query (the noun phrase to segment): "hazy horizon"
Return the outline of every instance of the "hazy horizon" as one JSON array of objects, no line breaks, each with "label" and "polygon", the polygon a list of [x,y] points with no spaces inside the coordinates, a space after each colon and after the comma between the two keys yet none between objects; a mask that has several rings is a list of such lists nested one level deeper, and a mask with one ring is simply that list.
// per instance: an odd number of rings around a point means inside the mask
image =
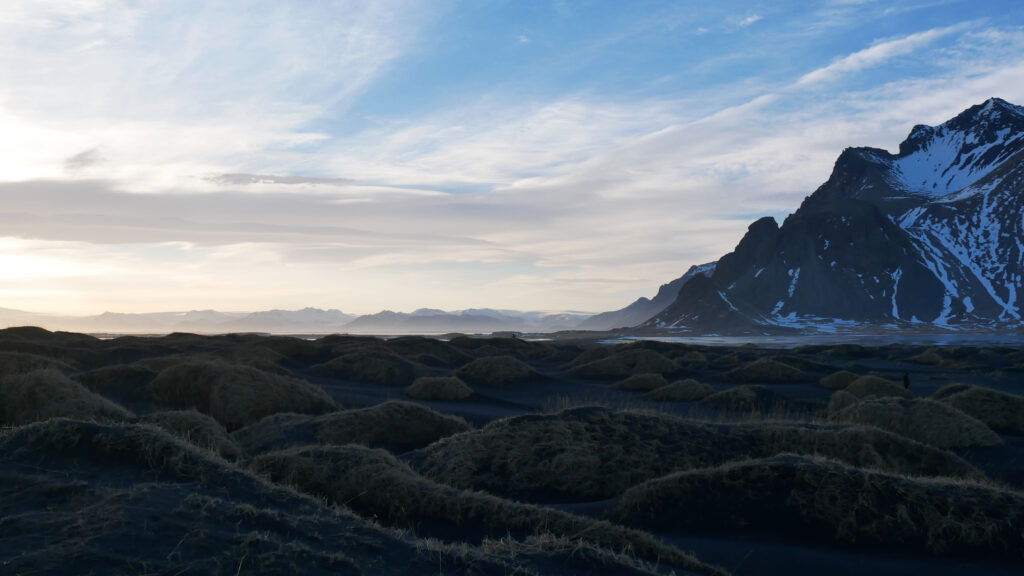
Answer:
[{"label": "hazy horizon", "polygon": [[826,0],[819,2],[737,2],[713,9],[698,3],[553,1],[548,3],[376,2],[257,3],[250,9],[214,2],[13,1],[1,16],[0,90],[0,193],[4,231],[0,236],[0,308],[72,316],[197,310],[252,311],[313,307],[355,314],[422,309],[614,310],[732,249],[752,220],[765,215],[781,220],[827,179],[836,158],[847,146],[870,146],[894,150],[916,124],[938,124],[993,96],[1024,105],[1024,12],[1013,2]]}]

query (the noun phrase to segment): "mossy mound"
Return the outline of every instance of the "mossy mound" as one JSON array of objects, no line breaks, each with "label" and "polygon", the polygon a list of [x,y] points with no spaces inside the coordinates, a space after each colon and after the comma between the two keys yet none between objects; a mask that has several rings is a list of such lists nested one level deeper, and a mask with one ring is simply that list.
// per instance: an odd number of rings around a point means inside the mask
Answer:
[{"label": "mossy mound", "polygon": [[198,361],[174,365],[163,370],[147,385],[152,397],[160,403],[173,408],[194,408],[213,417],[230,431],[253,423],[269,415],[282,412],[321,413],[337,409],[337,404],[321,389],[303,380],[265,372],[252,367],[235,365],[215,361],[207,362]]},{"label": "mossy mound", "polygon": [[648,392],[668,385],[666,379],[660,374],[636,374],[614,384],[614,388],[625,390],[641,391]]},{"label": "mossy mound", "polygon": [[507,497],[537,501],[593,501],[614,497],[635,484],[678,470],[711,466],[742,457],[766,457],[785,451],[827,455],[853,464],[912,474],[977,475],[976,471],[957,456],[881,430],[857,426],[822,425],[776,422],[741,423],[709,423],[656,414],[612,411],[589,406],[550,414],[521,416],[495,421],[480,429],[446,438],[423,449],[412,461],[415,468],[436,481],[466,489],[481,489]]},{"label": "mossy mound", "polygon": [[475,385],[501,387],[526,382],[537,377],[537,373],[528,365],[513,356],[503,355],[501,356],[490,356],[476,359],[456,371],[456,375],[463,380]]},{"label": "mossy mound", "polygon": [[211,451],[227,459],[235,460],[241,456],[241,450],[222,425],[211,417],[194,410],[154,412],[139,418],[139,423],[152,424],[191,444]]},{"label": "mossy mound", "polygon": [[54,370],[42,370],[25,374],[9,376],[0,380],[0,425],[20,425],[52,418],[65,417],[92,420],[123,420],[133,417],[129,411],[109,400],[89,391],[85,387]]},{"label": "mossy mound", "polygon": [[656,351],[644,349],[626,349],[597,360],[575,366],[571,369],[571,373],[578,377],[600,379],[619,379],[638,374],[670,374],[678,371],[679,367],[676,363]]},{"label": "mossy mound", "polygon": [[878,397],[912,398],[912,394],[902,386],[884,378],[871,375],[866,375],[858,378],[845,387],[844,390],[859,398]]},{"label": "mossy mound", "polygon": [[466,421],[456,416],[448,415],[415,403],[400,401],[389,401],[367,408],[334,412],[314,417],[295,414],[281,414],[269,417],[232,433],[233,438],[247,453],[254,454],[308,444],[338,445],[358,444],[401,452],[426,446],[440,439],[472,429]]},{"label": "mossy mound", "polygon": [[35,371],[44,370],[70,371],[71,367],[63,362],[52,358],[27,353],[4,351],[0,351],[0,378],[13,375],[24,374]]},{"label": "mossy mound", "polygon": [[753,533],[805,541],[809,538],[862,547],[925,551],[934,554],[967,554],[1024,559],[1024,495],[972,482],[912,478],[856,468],[831,460],[792,455],[780,455],[767,459],[736,462],[713,468],[675,473],[635,487],[624,494],[611,515],[616,522],[662,530],[697,533]]},{"label": "mossy mound", "polygon": [[941,401],[967,414],[984,423],[993,430],[1000,433],[1020,435],[1024,433],[1024,396],[1006,393],[983,387],[967,387],[947,395],[939,394],[944,391],[953,392],[945,387],[936,393]]},{"label": "mossy mound", "polygon": [[701,406],[717,411],[744,413],[758,413],[762,414],[791,411],[794,405],[784,397],[765,386],[759,385],[743,385],[716,392],[701,400]]},{"label": "mossy mound", "polygon": [[658,541],[648,534],[590,518],[507,500],[482,493],[460,490],[439,484],[423,477],[385,451],[357,446],[307,447],[259,455],[249,465],[255,472],[269,476],[273,480],[351,508],[363,515],[395,527],[420,526],[418,532],[421,537],[436,536],[449,539],[454,533],[477,541],[487,538],[502,537],[523,538],[533,535],[539,527],[555,538],[581,539],[600,548],[615,550],[627,548],[640,558],[699,573],[719,573],[716,569],[701,563],[691,556]]},{"label": "mossy mound", "polygon": [[854,381],[861,377],[860,375],[846,370],[841,370],[819,380],[819,384],[823,387],[833,390],[843,390]]},{"label": "mossy mound", "polygon": [[667,385],[648,392],[645,396],[652,400],[668,402],[692,402],[701,400],[715,393],[715,389],[708,384],[700,382],[694,379],[684,379]]},{"label": "mossy mound", "polygon": [[810,376],[805,372],[790,365],[770,358],[761,358],[755,361],[728,371],[720,376],[721,379],[728,382],[754,384],[784,384],[806,382],[810,380]]},{"label": "mossy mound", "polygon": [[826,411],[828,415],[833,415],[859,402],[861,400],[854,395],[844,390],[838,390],[831,395]]},{"label": "mossy mound", "polygon": [[309,371],[315,375],[380,385],[400,387],[408,386],[418,376],[418,369],[414,364],[387,350],[370,348],[350,351],[327,362],[312,366]]},{"label": "mossy mound", "polygon": [[153,426],[132,424],[106,425],[57,419],[0,432],[0,450],[5,462],[0,471],[0,538],[4,571],[14,574],[297,574],[320,576],[343,574],[378,574],[386,576],[413,574],[539,574],[564,573],[581,576],[598,572],[604,559],[614,574],[666,574],[612,555],[574,559],[574,547],[509,542],[509,551],[487,546],[449,545],[381,527],[346,510],[270,482],[180,440]]},{"label": "mossy mound", "polygon": [[417,379],[408,387],[404,391],[406,395],[414,399],[427,400],[453,401],[462,400],[472,396],[473,390],[458,378],[450,377],[422,377]]},{"label": "mossy mound", "polygon": [[861,401],[831,415],[829,419],[839,422],[849,422],[878,427],[936,447],[945,448],[962,448],[982,446],[995,446],[1003,444],[1003,440],[982,422],[946,404],[926,399],[874,398]]},{"label": "mossy mound", "polygon": [[156,377],[157,372],[142,364],[114,364],[78,374],[75,379],[92,391],[114,400],[128,404],[148,404],[152,399],[147,385]]}]

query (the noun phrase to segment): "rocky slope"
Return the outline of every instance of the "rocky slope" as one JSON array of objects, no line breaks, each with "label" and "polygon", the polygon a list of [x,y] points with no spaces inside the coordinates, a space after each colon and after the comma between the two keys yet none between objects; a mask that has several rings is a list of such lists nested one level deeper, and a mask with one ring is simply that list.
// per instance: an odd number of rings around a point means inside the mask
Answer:
[{"label": "rocky slope", "polygon": [[1020,329],[1024,313],[1020,300],[1024,262],[1024,108],[994,98],[969,109],[938,127],[915,126],[896,154],[873,148],[849,148],[840,155],[830,178],[779,226],[771,217],[755,221],[733,252],[721,257],[709,278],[695,278],[685,284],[673,303],[642,324],[644,328],[692,332],[760,332],[786,328],[829,330],[846,326],[924,324],[951,330]]}]

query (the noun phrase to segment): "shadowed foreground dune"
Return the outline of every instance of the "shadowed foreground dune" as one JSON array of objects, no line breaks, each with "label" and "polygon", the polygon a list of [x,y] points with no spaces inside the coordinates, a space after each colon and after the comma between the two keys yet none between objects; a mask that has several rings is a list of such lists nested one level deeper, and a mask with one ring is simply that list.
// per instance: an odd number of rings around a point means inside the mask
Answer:
[{"label": "shadowed foreground dune", "polygon": [[1024,443],[1019,382],[1024,381],[1024,352],[1013,347],[804,346],[787,351],[642,341],[613,345],[584,341],[530,342],[515,338],[327,337],[308,339],[251,335],[96,338],[34,328],[0,329],[0,572],[18,574],[726,574],[802,573],[809,566],[827,573],[918,574],[1017,574],[1024,565]]}]

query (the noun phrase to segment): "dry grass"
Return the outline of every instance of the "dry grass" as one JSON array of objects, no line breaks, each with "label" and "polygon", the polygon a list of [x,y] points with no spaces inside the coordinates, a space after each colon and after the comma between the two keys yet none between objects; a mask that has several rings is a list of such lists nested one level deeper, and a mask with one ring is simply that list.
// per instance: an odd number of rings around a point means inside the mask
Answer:
[{"label": "dry grass", "polygon": [[251,461],[251,469],[274,480],[349,507],[364,515],[378,518],[386,524],[398,527],[412,527],[416,532],[435,531],[445,535],[462,534],[472,539],[533,537],[544,534],[568,541],[581,539],[598,548],[614,551],[627,550],[639,557],[702,573],[718,573],[714,569],[673,547],[660,543],[648,534],[590,518],[502,499],[483,493],[460,490],[439,484],[421,476],[386,452],[357,446],[333,446],[329,447],[305,447],[262,455]]},{"label": "dry grass", "polygon": [[427,400],[454,401],[466,399],[473,395],[473,390],[457,377],[447,376],[449,377],[424,377],[418,378],[408,387],[404,391],[406,395],[414,399]]},{"label": "dry grass", "polygon": [[938,479],[919,479],[856,468],[832,460],[792,455],[781,455],[768,459],[737,462],[715,468],[680,472],[642,484],[626,492],[611,515],[617,521],[639,526],[682,532],[751,532],[806,541],[811,538],[871,548],[917,549],[937,554],[971,554],[982,557],[999,556],[1024,559],[1024,495],[976,483]]},{"label": "dry grass", "polygon": [[829,420],[875,426],[930,445],[942,448],[963,448],[979,446],[995,446],[1003,444],[1003,440],[982,422],[948,405],[928,399],[874,398],[861,401],[831,415]]},{"label": "dry grass", "polygon": [[841,370],[823,378],[819,382],[820,386],[833,390],[841,390],[845,388],[854,381],[858,379],[861,375],[845,370]]},{"label": "dry grass", "polygon": [[668,385],[666,379],[660,374],[637,374],[622,380],[614,384],[615,388],[624,390],[641,391],[648,392]]},{"label": "dry grass", "polygon": [[275,374],[270,374],[248,366],[239,366],[216,361],[208,362],[197,361],[179,364],[163,369],[147,387],[155,400],[175,408],[194,408],[213,417],[230,431],[256,422],[269,415],[282,412],[321,413],[337,409],[337,404],[321,389],[303,380]]},{"label": "dry grass", "polygon": [[455,374],[461,379],[472,384],[483,386],[501,387],[525,382],[535,378],[537,374],[531,367],[515,357],[507,355],[491,356],[476,359],[459,369]]},{"label": "dry grass", "polygon": [[401,401],[389,401],[368,408],[335,412],[314,417],[294,414],[282,414],[269,417],[233,433],[233,438],[247,453],[256,454],[279,449],[309,444],[337,445],[358,444],[401,452],[426,446],[440,439],[472,429],[466,421],[456,416],[448,415],[418,404]]},{"label": "dry grass", "polygon": [[495,421],[478,430],[450,437],[426,447],[413,462],[415,467],[434,480],[461,488],[483,489],[502,496],[540,501],[592,501],[614,497],[635,484],[678,470],[717,465],[736,458],[771,456],[785,451],[831,456],[856,465],[914,474],[975,476],[977,472],[955,455],[879,429],[857,426],[783,422],[727,423],[699,422],[662,414],[615,412],[600,407],[571,409],[553,414],[522,416]]},{"label": "dry grass", "polygon": [[184,410],[182,411],[166,411],[147,414],[139,419],[140,423],[150,424],[160,427],[175,436],[191,444],[208,450],[226,459],[235,460],[241,456],[241,450],[222,425],[211,417],[194,410]]},{"label": "dry grass", "polygon": [[770,358],[761,358],[755,361],[728,371],[720,376],[722,380],[735,383],[758,384],[782,384],[806,382],[811,379],[808,374],[794,367]]},{"label": "dry grass", "polygon": [[983,387],[959,387],[963,385],[951,385],[939,390],[933,397],[981,421],[994,431],[1009,434],[1024,434],[1024,396],[1006,393]]},{"label": "dry grass", "polygon": [[631,348],[615,352],[609,356],[586,363],[577,365],[571,369],[571,373],[577,377],[601,379],[619,379],[634,375],[655,373],[664,375],[677,372],[680,368],[675,362],[655,351],[651,350]]},{"label": "dry grass", "polygon": [[891,381],[877,376],[868,375],[857,378],[843,389],[859,398],[867,398],[872,396],[879,397],[888,397],[911,398],[912,394],[902,386]]},{"label": "dry grass", "polygon": [[0,379],[0,424],[9,425],[20,425],[52,418],[65,417],[93,420],[123,420],[133,417],[129,411],[109,400],[91,392],[80,384],[68,378],[56,370],[42,370],[26,374],[10,376]]},{"label": "dry grass", "polygon": [[715,393],[715,389],[706,383],[702,383],[694,379],[684,379],[653,390],[646,394],[646,397],[652,400],[668,402],[692,402],[701,400]]}]

